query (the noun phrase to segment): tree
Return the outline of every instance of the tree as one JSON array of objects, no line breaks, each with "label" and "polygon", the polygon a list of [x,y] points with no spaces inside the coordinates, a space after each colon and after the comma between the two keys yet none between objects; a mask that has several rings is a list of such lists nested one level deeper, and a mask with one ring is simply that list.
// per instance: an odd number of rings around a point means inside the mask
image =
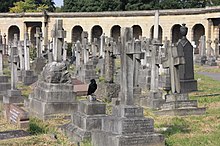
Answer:
[{"label": "tree", "polygon": [[36,0],[38,1],[32,0],[26,0],[24,1],[15,2],[14,4],[14,7],[12,7],[10,8],[10,12],[14,13],[29,12],[41,12],[45,10],[50,11],[54,11],[55,9],[54,2],[51,0]]},{"label": "tree", "polygon": [[0,6],[0,12],[8,12],[10,7],[13,7],[13,3],[14,3],[20,0],[0,0],[1,5]]}]

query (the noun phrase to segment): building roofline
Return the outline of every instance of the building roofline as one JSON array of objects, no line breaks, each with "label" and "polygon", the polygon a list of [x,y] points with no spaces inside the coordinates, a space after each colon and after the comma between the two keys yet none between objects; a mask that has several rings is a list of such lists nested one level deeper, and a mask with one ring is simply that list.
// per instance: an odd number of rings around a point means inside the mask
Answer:
[{"label": "building roofline", "polygon": [[[17,18],[22,17],[42,17],[46,15],[50,17],[61,17],[65,18],[72,17],[123,17],[142,16],[154,16],[155,12],[155,10],[146,10],[142,11],[121,11],[95,12],[62,12],[58,13],[48,12],[47,13],[41,12],[23,13],[0,13],[0,18],[5,17],[13,17]],[[166,15],[184,15],[203,14],[216,12],[220,12],[220,6],[217,6],[213,7],[198,8],[184,9],[173,9],[159,10],[161,16]]]}]

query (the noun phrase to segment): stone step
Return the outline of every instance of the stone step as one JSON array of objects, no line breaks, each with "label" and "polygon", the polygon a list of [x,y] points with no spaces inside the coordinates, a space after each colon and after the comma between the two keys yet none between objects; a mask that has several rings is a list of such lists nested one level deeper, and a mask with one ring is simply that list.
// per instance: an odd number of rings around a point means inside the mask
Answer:
[{"label": "stone step", "polygon": [[165,115],[174,116],[179,116],[194,115],[200,115],[205,114],[206,110],[206,108],[202,107],[204,108],[183,108],[168,110],[164,110],[156,111],[154,112],[156,115],[167,116]]},{"label": "stone step", "polygon": [[137,134],[121,135],[107,132],[101,131],[93,131],[92,134],[92,145],[97,146],[164,146],[165,144],[163,135],[155,133],[151,133],[141,134]]},{"label": "stone step", "polygon": [[198,103],[197,100],[184,100],[180,101],[177,101],[165,102],[161,108],[161,109],[166,110],[174,109],[183,108],[189,108],[193,107],[194,108],[198,107]]},{"label": "stone step", "polygon": [[71,117],[71,120],[74,125],[84,130],[88,130],[88,131],[96,129],[97,130],[101,130],[102,123],[102,119],[108,115],[101,114],[99,115],[86,115],[82,113],[78,112],[74,113],[73,113]]},{"label": "stone step", "polygon": [[149,118],[142,117],[126,118],[123,117],[121,118],[113,116],[109,116],[103,119],[102,131],[103,130],[109,132],[111,132],[119,134],[144,134],[149,132],[153,132],[154,130],[154,123],[153,119]]}]

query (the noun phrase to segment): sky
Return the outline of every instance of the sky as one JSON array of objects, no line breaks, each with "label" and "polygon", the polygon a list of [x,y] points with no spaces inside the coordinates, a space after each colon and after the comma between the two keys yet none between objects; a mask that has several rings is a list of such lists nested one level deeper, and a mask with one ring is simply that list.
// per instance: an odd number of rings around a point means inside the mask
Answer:
[{"label": "sky", "polygon": [[54,0],[54,1],[56,5],[55,6],[61,7],[59,6],[63,5],[63,0]]}]

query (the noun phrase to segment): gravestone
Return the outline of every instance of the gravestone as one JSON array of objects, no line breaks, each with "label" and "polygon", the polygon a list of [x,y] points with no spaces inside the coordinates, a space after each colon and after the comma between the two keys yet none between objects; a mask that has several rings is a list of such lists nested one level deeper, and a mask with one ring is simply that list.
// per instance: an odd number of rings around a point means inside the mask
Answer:
[{"label": "gravestone", "polygon": [[55,55],[56,53],[54,60],[56,61],[46,64],[42,72],[40,77],[37,82],[36,86],[34,89],[33,93],[29,95],[30,103],[29,110],[31,114],[39,118],[44,120],[52,118],[59,115],[60,114],[70,114],[71,112],[76,110],[77,106],[75,92],[73,91],[73,87],[71,77],[67,69],[67,65],[63,62],[61,62],[62,60],[62,56],[61,52],[64,41],[65,36],[65,32],[63,29],[63,21],[61,20],[57,20],[55,24],[55,29],[56,27],[54,34],[56,44],[54,50],[56,50]]},{"label": "gravestone", "polygon": [[207,60],[207,64],[210,66],[217,66],[216,59],[215,57],[213,48],[211,46],[212,41],[210,39],[208,40],[207,41],[207,56],[208,56]]},{"label": "gravestone", "polygon": [[67,53],[68,45],[66,41],[65,41],[63,45],[63,61],[67,61]]},{"label": "gravestone", "polygon": [[150,45],[150,58],[149,58],[151,62],[150,63],[150,90],[147,94],[145,98],[141,98],[140,101],[140,105],[156,109],[160,108],[160,106],[164,103],[164,99],[162,97],[162,92],[163,91],[159,90],[159,81],[160,77],[159,75],[159,71],[161,60],[161,48],[159,48],[163,45],[159,42],[158,38],[159,20],[159,11],[156,11],[155,14],[154,33],[154,37],[152,41],[152,45]]},{"label": "gravestone", "polygon": [[[82,38],[82,50],[81,48],[82,52],[82,64],[80,66],[79,70],[76,72],[78,72],[78,76],[79,80],[85,83],[89,83],[91,79],[98,79],[98,75],[96,73],[96,64],[94,64],[93,60],[89,60],[89,51],[91,47],[91,44],[88,43],[88,33],[86,32],[82,32],[81,36]],[[79,46],[78,47],[79,49]]]},{"label": "gravestone", "polygon": [[[43,69],[43,67],[44,67],[46,63],[46,59],[42,56],[42,40],[41,42],[42,38],[42,32],[40,32],[40,28],[38,27],[37,26],[35,36],[36,40],[36,44],[37,58],[36,57],[33,63],[33,69],[36,74],[39,75]],[[28,39],[27,37],[26,39]]]},{"label": "gravestone", "polygon": [[106,105],[103,103],[96,101],[81,100],[78,104],[78,108],[77,112],[73,112],[71,116],[71,122],[67,124],[62,126],[62,128],[61,128],[64,132],[70,139],[74,141],[79,142],[91,139],[91,132],[94,130],[101,130],[102,124],[102,120],[105,116],[106,118]]},{"label": "gravestone", "polygon": [[[29,52],[30,42],[28,38],[28,33],[25,33],[24,41],[23,45],[24,44],[24,69],[21,70],[21,75],[22,81],[24,85],[30,85],[37,81],[38,77],[39,76],[35,75],[34,71],[30,69],[30,54]],[[39,64],[39,61],[38,62]]]},{"label": "gravestone", "polygon": [[4,65],[3,61],[4,63],[3,58],[3,54],[4,46],[3,48],[4,44],[2,42],[2,36],[0,33],[0,100],[2,103],[3,97],[3,95],[6,94],[7,90],[10,89],[11,86],[9,82],[9,77],[3,74],[3,67]]},{"label": "gravestone", "polygon": [[7,90],[7,93],[4,95],[3,96],[4,111],[4,115],[7,120],[8,118],[10,106],[10,104],[14,103],[15,104],[19,103],[23,103],[23,97],[21,95],[21,91],[16,88],[16,84],[17,82],[16,77],[17,79],[17,74],[16,69],[17,71],[17,67],[16,63],[19,62],[19,58],[17,54],[18,40],[18,35],[16,34],[14,34],[14,38],[13,43],[11,49],[11,54],[10,58],[11,66],[11,89]]},{"label": "gravestone", "polygon": [[102,120],[102,130],[94,130],[92,133],[92,144],[95,146],[131,146],[138,145],[142,146],[149,145],[164,145],[164,139],[162,135],[154,133],[154,126],[153,119],[149,118],[145,118],[143,114],[143,108],[134,105],[133,86],[134,88],[134,66],[133,62],[134,58],[134,54],[139,53],[135,51],[133,45],[133,33],[131,28],[122,29],[122,38],[121,45],[122,43],[121,58],[121,90],[120,95],[121,103],[118,105],[114,105],[112,111],[112,115],[108,116]]},{"label": "gravestone", "polygon": [[104,52],[105,51],[104,63],[105,65],[105,77],[104,82],[102,82],[98,83],[98,87],[99,87],[96,92],[99,96],[99,98],[104,99],[109,102],[112,101],[112,98],[117,98],[119,94],[120,89],[120,85],[117,83],[115,83],[114,74],[115,76],[115,59],[116,57],[113,51],[114,48],[116,44],[114,43],[112,38],[106,38],[105,48]]},{"label": "gravestone", "polygon": [[161,110],[155,112],[156,114],[161,115],[181,115],[179,116],[188,115],[193,115],[202,114],[205,112],[205,108],[198,108],[197,101],[195,100],[189,100],[188,95],[189,92],[196,91],[197,89],[197,82],[194,78],[193,57],[193,48],[189,41],[187,40],[186,36],[188,30],[184,23],[180,29],[180,33],[183,37],[178,41],[177,46],[171,46],[167,48],[166,54],[167,54],[165,58],[163,58],[163,67],[169,69],[169,74],[166,74],[170,77],[167,83],[166,82],[164,88],[168,90],[167,91],[171,90],[171,94],[168,93],[165,97],[166,101],[161,107]]}]

